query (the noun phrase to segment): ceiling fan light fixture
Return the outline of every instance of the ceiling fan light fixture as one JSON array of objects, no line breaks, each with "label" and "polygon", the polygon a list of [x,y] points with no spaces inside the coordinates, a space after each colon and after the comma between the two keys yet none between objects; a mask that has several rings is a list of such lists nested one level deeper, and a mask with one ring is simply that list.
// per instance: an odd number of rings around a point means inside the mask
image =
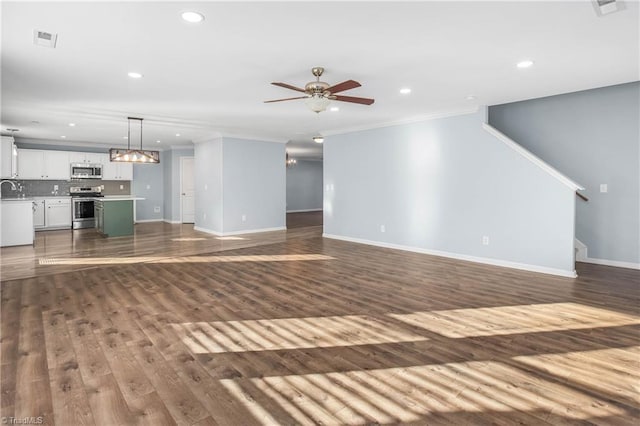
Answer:
[{"label": "ceiling fan light fixture", "polygon": [[305,99],[305,102],[308,108],[317,113],[327,110],[326,109],[329,105],[331,101],[327,98],[321,95],[315,94]]},{"label": "ceiling fan light fixture", "polygon": [[315,143],[319,143],[320,144],[324,142],[324,137],[320,135],[316,136],[315,136],[312,138]]}]

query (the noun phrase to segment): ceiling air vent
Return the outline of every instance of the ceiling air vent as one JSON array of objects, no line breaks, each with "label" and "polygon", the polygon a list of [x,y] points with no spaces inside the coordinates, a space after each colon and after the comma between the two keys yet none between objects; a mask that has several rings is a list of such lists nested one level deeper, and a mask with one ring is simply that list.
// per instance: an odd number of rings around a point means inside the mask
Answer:
[{"label": "ceiling air vent", "polygon": [[43,31],[34,30],[34,44],[45,47],[56,48],[57,34],[47,32]]},{"label": "ceiling air vent", "polygon": [[620,1],[614,0],[592,0],[597,14],[601,16],[615,12],[622,9],[622,5]]}]

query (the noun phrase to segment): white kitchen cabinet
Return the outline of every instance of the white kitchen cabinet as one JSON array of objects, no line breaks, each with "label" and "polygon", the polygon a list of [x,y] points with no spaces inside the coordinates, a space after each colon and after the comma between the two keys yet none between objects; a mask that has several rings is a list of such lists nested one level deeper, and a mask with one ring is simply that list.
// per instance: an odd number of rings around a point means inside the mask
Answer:
[{"label": "white kitchen cabinet", "polygon": [[69,153],[65,151],[52,151],[24,149],[18,149],[18,155],[20,159],[18,163],[18,179],[65,180],[70,179]]},{"label": "white kitchen cabinet", "polygon": [[37,199],[33,201],[33,224],[35,229],[41,229],[45,228],[45,199]]},{"label": "white kitchen cabinet", "polygon": [[47,229],[57,228],[60,229],[70,228],[72,223],[71,202],[71,198],[52,198],[48,199],[45,199],[45,223]]},{"label": "white kitchen cabinet", "polygon": [[82,163],[99,164],[103,164],[103,158],[104,154],[97,153],[81,152],[69,152],[69,157],[70,163]]},{"label": "white kitchen cabinet", "polygon": [[2,136],[0,144],[0,178],[5,179],[14,179],[17,175],[17,149],[13,137],[9,136]]},{"label": "white kitchen cabinet", "polygon": [[110,161],[103,165],[103,180],[132,180],[133,176],[133,164],[129,163],[111,162]]},{"label": "white kitchen cabinet", "polygon": [[33,204],[31,200],[17,200],[13,201],[0,201],[0,215],[2,219],[0,222],[0,246],[5,247],[5,246],[28,245],[33,244],[34,235],[33,218]]}]

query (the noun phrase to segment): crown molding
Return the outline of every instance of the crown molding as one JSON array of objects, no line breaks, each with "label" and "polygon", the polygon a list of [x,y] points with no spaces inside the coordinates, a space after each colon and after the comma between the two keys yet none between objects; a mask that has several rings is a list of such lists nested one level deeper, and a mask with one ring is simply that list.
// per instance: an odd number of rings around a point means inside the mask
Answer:
[{"label": "crown molding", "polygon": [[421,122],[430,120],[477,113],[479,109],[478,105],[473,107],[437,112],[416,116],[409,117],[391,121],[375,123],[371,124],[346,128],[336,130],[324,131],[319,132],[324,136],[329,136],[352,133],[356,132],[396,126]]}]

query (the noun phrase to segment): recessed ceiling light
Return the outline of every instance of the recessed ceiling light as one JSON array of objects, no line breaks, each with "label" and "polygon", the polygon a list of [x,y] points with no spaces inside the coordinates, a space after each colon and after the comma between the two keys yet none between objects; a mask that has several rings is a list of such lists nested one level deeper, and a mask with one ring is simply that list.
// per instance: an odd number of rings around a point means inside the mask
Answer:
[{"label": "recessed ceiling light", "polygon": [[198,23],[204,20],[204,16],[201,14],[197,12],[190,11],[186,11],[181,14],[182,19],[188,22],[193,23]]},{"label": "recessed ceiling light", "polygon": [[131,78],[138,79],[143,77],[144,76],[140,73],[136,72],[128,72],[128,76]]},{"label": "recessed ceiling light", "polygon": [[77,125],[74,123],[69,123],[70,128],[71,127],[75,127]]},{"label": "recessed ceiling light", "polygon": [[475,100],[476,98],[476,96],[472,95],[467,95],[465,99],[469,101]]},{"label": "recessed ceiling light", "polygon": [[399,92],[402,94],[407,94],[411,93],[411,89],[409,88],[401,88]]},{"label": "recessed ceiling light", "polygon": [[160,143],[162,141],[158,140],[157,139],[156,143]]},{"label": "recessed ceiling light", "polygon": [[317,136],[315,136],[312,138],[314,142],[319,143],[323,143],[324,139],[324,137],[319,135]]},{"label": "recessed ceiling light", "polygon": [[177,132],[176,137],[180,137],[181,135],[182,134],[178,133]]},{"label": "recessed ceiling light", "polygon": [[340,110],[339,107],[335,106],[333,107],[331,107],[330,110],[332,112],[336,112]]},{"label": "recessed ceiling light", "polygon": [[517,63],[517,67],[520,68],[528,68],[530,67],[535,63],[531,60],[524,60],[522,61]]},{"label": "recessed ceiling light", "polygon": [[123,136],[122,139],[128,139],[128,136]]},{"label": "recessed ceiling light", "polygon": [[67,138],[66,137],[65,135],[63,135],[59,137],[63,138]]}]

